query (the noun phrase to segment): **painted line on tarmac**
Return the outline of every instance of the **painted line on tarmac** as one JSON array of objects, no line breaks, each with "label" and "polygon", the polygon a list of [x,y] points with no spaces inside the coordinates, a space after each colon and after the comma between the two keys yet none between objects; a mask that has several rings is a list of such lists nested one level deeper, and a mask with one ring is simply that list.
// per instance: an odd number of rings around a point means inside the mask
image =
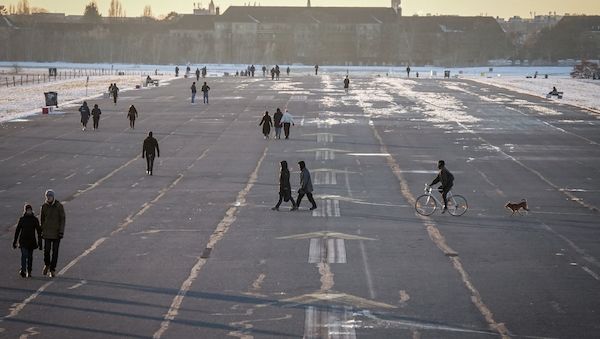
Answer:
[{"label": "painted line on tarmac", "polygon": [[338,263],[342,264],[347,263],[345,244],[344,239],[335,239],[313,238],[310,239],[308,263],[315,264],[323,262],[332,263]]},{"label": "painted line on tarmac", "polygon": [[[491,329],[497,332],[503,338],[510,338],[510,333],[505,324],[496,322],[493,314],[489,308],[484,302],[480,293],[471,280],[469,275],[464,268],[461,261],[454,250],[448,245],[445,238],[437,227],[434,221],[429,217],[418,215],[425,226],[430,238],[439,249],[448,257],[456,271],[459,273],[464,284],[471,293],[471,300],[481,314],[485,319]],[[410,204],[414,206],[415,198],[412,194],[408,185],[402,174],[401,168],[395,159],[389,152],[381,136],[375,127],[371,126],[374,135],[380,145],[381,153],[387,153],[391,155],[386,158],[388,165],[398,180],[401,188],[401,193]]]},{"label": "painted line on tarmac", "polygon": [[[238,194],[235,203],[227,210],[225,215],[219,223],[211,235],[205,249],[213,249],[226,234],[236,220],[240,207],[246,205],[246,197],[257,181],[259,170],[267,154],[268,147],[266,147],[253,172],[252,172],[246,185]],[[200,257],[192,268],[188,277],[182,284],[177,294],[174,298],[168,311],[165,315],[160,327],[152,336],[156,339],[161,338],[168,329],[171,323],[177,316],[184,299],[193,284],[198,277],[201,270],[206,263],[208,259]]]}]

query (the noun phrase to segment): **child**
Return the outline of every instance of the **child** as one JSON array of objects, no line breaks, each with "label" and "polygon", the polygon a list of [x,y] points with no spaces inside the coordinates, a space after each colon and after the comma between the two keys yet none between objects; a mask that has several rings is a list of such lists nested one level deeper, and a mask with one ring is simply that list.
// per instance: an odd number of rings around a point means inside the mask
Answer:
[{"label": "child", "polygon": [[[31,205],[27,204],[24,208],[24,215],[19,220],[15,233],[13,244],[13,248],[17,249],[17,240],[21,250],[21,267],[20,274],[22,278],[31,277],[32,267],[33,252],[35,248],[42,249],[41,232],[40,224],[38,218],[35,216]],[[36,232],[37,234],[37,241],[36,238]]]}]

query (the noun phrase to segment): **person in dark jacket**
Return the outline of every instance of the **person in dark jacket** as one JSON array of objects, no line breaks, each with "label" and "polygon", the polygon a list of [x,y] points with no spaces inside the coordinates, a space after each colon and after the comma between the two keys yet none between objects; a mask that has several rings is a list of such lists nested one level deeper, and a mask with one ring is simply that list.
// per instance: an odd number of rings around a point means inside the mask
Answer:
[{"label": "person in dark jacket", "polygon": [[87,127],[87,124],[91,115],[90,110],[86,101],[84,101],[82,105],[79,109],[80,115],[81,113],[81,118],[82,130],[85,131]]},{"label": "person in dark jacket", "polygon": [[147,162],[147,174],[153,175],[153,167],[155,156],[160,158],[160,154],[158,142],[153,136],[153,132],[149,131],[149,136],[145,139],[143,143],[143,147],[142,158],[146,158]]},{"label": "person in dark jacket", "polygon": [[280,139],[281,139],[281,133],[283,125],[281,121],[283,117],[283,114],[279,107],[273,117],[274,122],[275,134],[275,138]]},{"label": "person in dark jacket", "polygon": [[300,178],[300,188],[298,191],[298,195],[296,205],[296,209],[298,209],[303,198],[305,194],[312,205],[310,209],[311,211],[317,208],[316,203],[312,195],[313,187],[311,178],[310,173],[307,168],[304,161],[300,161],[298,164],[301,171]]},{"label": "person in dark jacket", "polygon": [[271,209],[278,212],[282,201],[286,202],[291,201],[292,205],[292,211],[296,209],[296,205],[294,200],[292,196],[290,180],[290,173],[288,167],[287,161],[281,161],[281,167],[279,185],[280,183],[279,198],[278,203]]},{"label": "person in dark jacket", "polygon": [[14,235],[13,248],[17,249],[17,243],[21,250],[21,268],[20,272],[21,277],[31,277],[32,268],[33,252],[36,248],[43,249],[41,236],[42,232],[38,218],[34,214],[32,206],[28,204],[24,208],[24,215],[20,218]]},{"label": "person in dark jacket", "polygon": [[286,70],[287,75],[289,78],[290,72],[291,70],[289,66],[288,66]]},{"label": "person in dark jacket", "polygon": [[314,70],[315,68],[315,75],[318,75],[319,65],[317,65],[319,64],[315,65]]},{"label": "person in dark jacket", "polygon": [[264,116],[259,124],[259,126],[262,126],[262,132],[266,140],[267,138],[268,140],[270,133],[272,124],[272,120],[270,116],[268,111],[266,111]]},{"label": "person in dark jacket", "polygon": [[119,89],[116,84],[113,85],[112,94],[115,106],[117,104],[117,100],[119,91]]},{"label": "person in dark jacket", "polygon": [[93,120],[93,129],[96,130],[98,129],[101,112],[98,105],[96,103],[93,108],[91,113]]},{"label": "person in dark jacket", "polygon": [[130,124],[130,128],[133,129],[135,128],[135,120],[136,120],[138,116],[138,112],[134,105],[131,105],[128,111],[127,116],[128,119]]},{"label": "person in dark jacket", "polygon": [[197,91],[196,86],[196,82],[193,82],[192,86],[191,87],[191,103],[193,104],[195,102],[195,98]]},{"label": "person in dark jacket", "polygon": [[45,194],[46,200],[41,208],[40,219],[41,223],[42,237],[44,240],[44,261],[45,265],[43,271],[43,275],[49,274],[50,277],[54,277],[58,259],[58,255],[60,242],[64,235],[65,225],[65,220],[66,222],[64,207],[59,201],[55,199],[55,194],[53,190],[47,190]]},{"label": "person in dark jacket", "polygon": [[346,93],[348,93],[349,89],[349,87],[350,81],[348,76],[346,76],[346,78],[344,80],[344,88]]},{"label": "person in dark jacket", "polygon": [[205,81],[201,89],[203,93],[203,101],[205,104],[209,104],[209,94],[210,88],[207,84]]},{"label": "person in dark jacket", "polygon": [[436,178],[432,182],[429,186],[432,186],[440,182],[442,183],[439,189],[442,194],[444,204],[444,208],[442,212],[444,214],[447,210],[447,195],[453,186],[454,181],[454,177],[452,173],[445,167],[445,161],[441,159],[438,163],[439,172]]},{"label": "person in dark jacket", "polygon": [[197,81],[199,81],[200,75],[200,71],[198,67],[195,72],[196,77]]}]

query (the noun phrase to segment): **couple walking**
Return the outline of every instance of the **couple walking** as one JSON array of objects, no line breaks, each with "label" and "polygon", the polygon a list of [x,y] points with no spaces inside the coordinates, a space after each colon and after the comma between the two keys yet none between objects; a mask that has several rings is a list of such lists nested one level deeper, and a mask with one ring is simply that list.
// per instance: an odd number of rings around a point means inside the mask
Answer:
[{"label": "couple walking", "polygon": [[303,198],[306,195],[310,203],[312,204],[311,211],[317,208],[317,206],[312,195],[313,189],[310,173],[307,168],[304,161],[300,161],[298,164],[301,170],[300,179],[300,188],[298,191],[298,196],[296,201],[293,200],[290,181],[290,174],[287,162],[285,161],[281,161],[280,182],[279,202],[271,209],[278,212],[282,201],[286,202],[291,201],[292,205],[292,211],[298,210],[298,209]]},{"label": "couple walking", "polygon": [[284,114],[278,107],[277,110],[272,119],[267,110],[259,125],[262,126],[262,130],[265,140],[269,138],[271,130],[272,125],[275,129],[275,139],[281,139],[281,132],[282,128],[284,129],[285,139],[289,139],[290,131],[291,126],[295,126],[295,123],[291,114],[286,109]]}]

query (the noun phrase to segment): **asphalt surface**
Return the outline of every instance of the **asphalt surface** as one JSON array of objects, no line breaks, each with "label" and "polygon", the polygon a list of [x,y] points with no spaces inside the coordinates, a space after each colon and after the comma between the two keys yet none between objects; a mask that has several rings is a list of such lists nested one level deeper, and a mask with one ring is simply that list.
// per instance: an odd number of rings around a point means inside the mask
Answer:
[{"label": "asphalt surface", "polygon": [[[589,111],[462,80],[406,80],[353,77],[350,93],[344,94],[340,75],[271,80],[262,79],[210,78],[211,105],[189,104],[189,81],[180,79],[165,87],[123,92],[116,107],[106,99],[90,100],[103,110],[99,131],[81,131],[77,110],[0,125],[0,260],[3,273],[0,279],[0,336],[34,338],[220,338],[227,337],[254,338],[480,338],[495,337],[600,338],[600,230],[598,220],[600,147],[599,116]],[[42,252],[34,254],[34,278],[23,279],[18,275],[20,252],[11,248],[15,224],[26,201],[40,209],[45,189],[53,188],[68,214],[65,236],[61,243],[58,278],[42,277]],[[429,218],[416,215],[413,203],[434,176],[438,159],[444,159],[456,178],[454,192],[466,196],[470,210],[460,218],[437,212]],[[278,198],[278,165],[282,159],[290,163],[294,191],[299,185],[297,162],[303,159],[311,171],[319,208],[312,213],[305,198],[298,212],[291,212],[285,202],[278,213],[271,210]],[[288,107],[296,121],[290,140],[265,140],[258,125],[265,108],[273,113],[277,107]],[[141,154],[142,141],[151,129],[160,143],[161,156],[155,162],[154,176],[147,176]],[[527,215],[511,217],[504,204],[526,198],[531,210]],[[134,131],[129,129],[125,111],[133,103],[141,114]]]}]

